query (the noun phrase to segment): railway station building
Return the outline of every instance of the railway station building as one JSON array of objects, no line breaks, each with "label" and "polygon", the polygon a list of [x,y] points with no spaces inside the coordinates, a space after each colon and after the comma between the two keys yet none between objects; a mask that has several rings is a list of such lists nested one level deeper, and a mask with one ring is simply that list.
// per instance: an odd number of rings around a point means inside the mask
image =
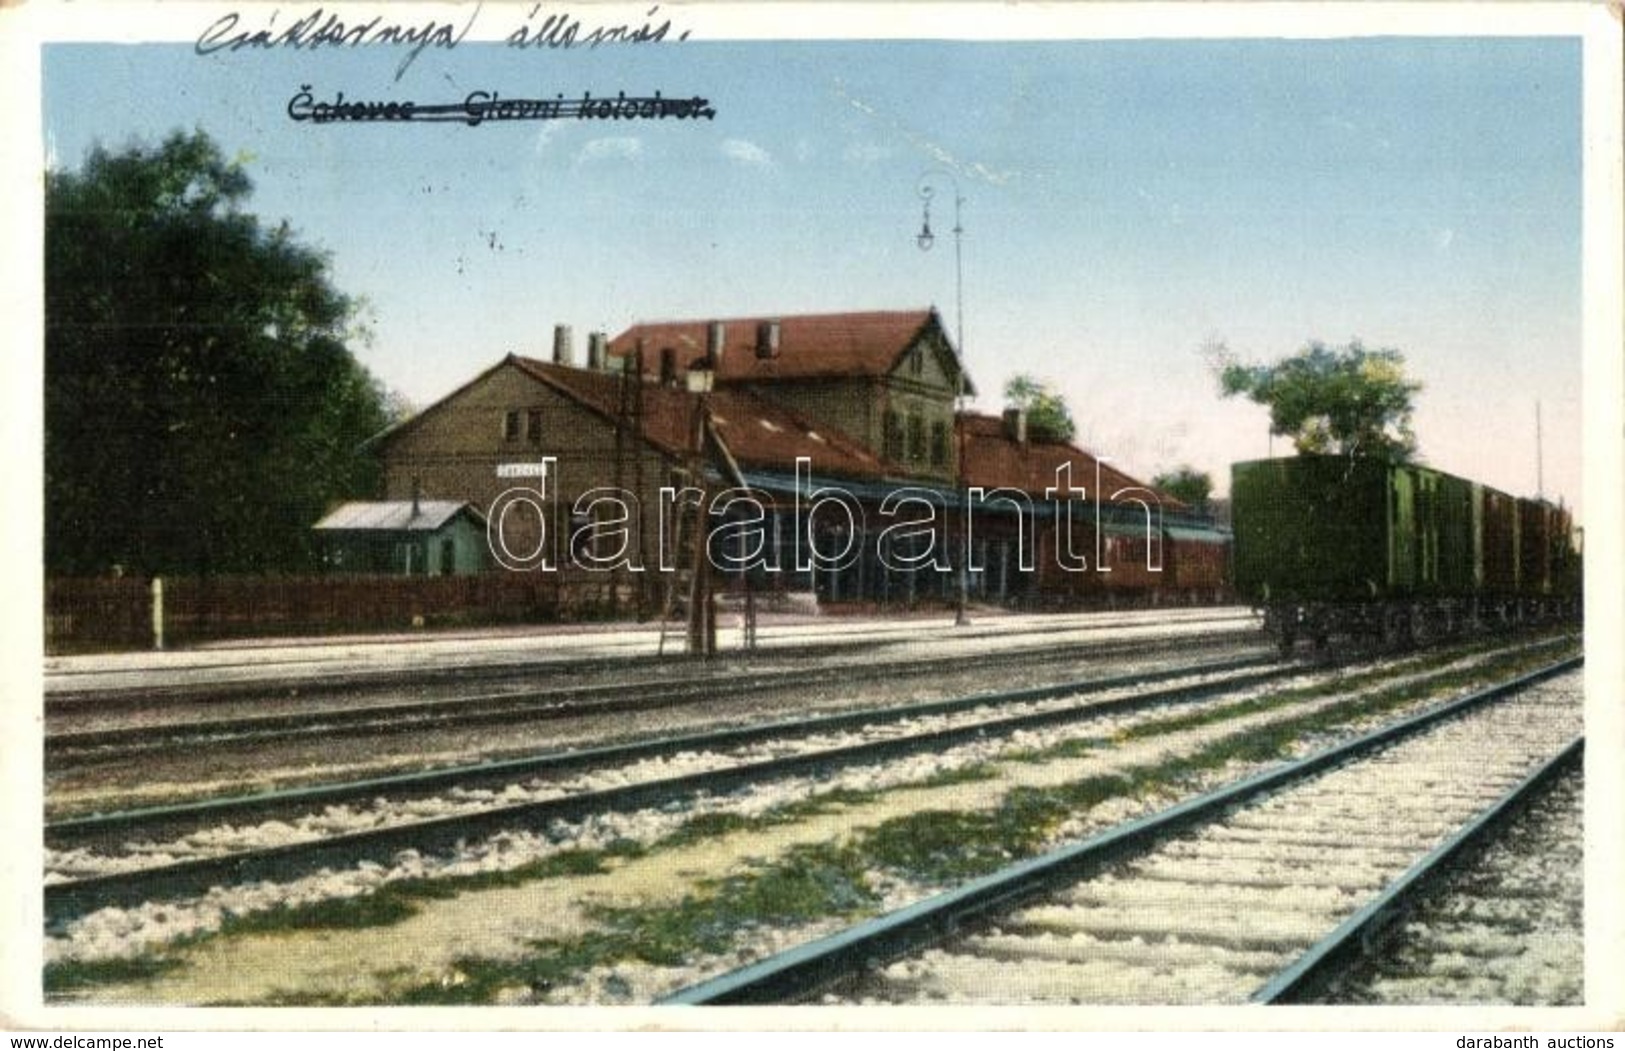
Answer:
[{"label": "railway station building", "polygon": [[936,310],[922,310],[638,323],[615,337],[592,332],[579,362],[570,329],[557,327],[550,359],[510,354],[431,406],[375,438],[388,502],[421,499],[471,505],[486,520],[493,570],[594,575],[619,582],[609,591],[647,611],[661,604],[703,558],[721,589],[816,596],[820,603],[916,604],[952,600],[961,563],[968,559],[968,592],[978,601],[1031,605],[1170,600],[1177,590],[1221,586],[1226,538],[1180,505],[1071,444],[1030,439],[1018,412],[999,417],[956,413],[960,397],[975,391]]}]

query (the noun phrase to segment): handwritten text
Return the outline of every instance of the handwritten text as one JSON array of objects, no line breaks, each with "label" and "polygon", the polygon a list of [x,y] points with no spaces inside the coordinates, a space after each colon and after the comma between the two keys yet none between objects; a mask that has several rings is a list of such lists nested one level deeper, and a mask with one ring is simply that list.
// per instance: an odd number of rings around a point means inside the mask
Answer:
[{"label": "handwritten text", "polygon": [[486,122],[550,120],[713,120],[717,114],[709,99],[701,96],[668,98],[659,90],[648,96],[629,96],[624,90],[611,97],[596,97],[590,92],[568,97],[559,92],[551,98],[505,98],[497,91],[473,90],[461,102],[424,104],[411,100],[378,100],[352,99],[339,90],[329,99],[319,97],[307,83],[289,99],[286,112],[293,121],[320,124],[343,123],[457,122],[476,127]]},{"label": "handwritten text", "polygon": [[[477,3],[461,25],[430,19],[417,22],[389,21],[382,16],[350,21],[321,7],[290,21],[279,22],[281,10],[275,7],[263,21],[253,25],[237,12],[226,13],[208,25],[199,36],[194,47],[198,55],[230,54],[246,50],[288,49],[314,51],[322,48],[401,47],[409,49],[394,72],[397,81],[427,48],[454,49],[470,34],[483,7]],[[660,6],[650,7],[642,24],[588,25],[566,11],[549,12],[538,21],[543,5],[533,5],[522,24],[504,37],[506,46],[517,49],[563,49],[614,44],[632,45],[687,40],[690,34],[688,30],[675,31],[670,20],[655,21]]]}]

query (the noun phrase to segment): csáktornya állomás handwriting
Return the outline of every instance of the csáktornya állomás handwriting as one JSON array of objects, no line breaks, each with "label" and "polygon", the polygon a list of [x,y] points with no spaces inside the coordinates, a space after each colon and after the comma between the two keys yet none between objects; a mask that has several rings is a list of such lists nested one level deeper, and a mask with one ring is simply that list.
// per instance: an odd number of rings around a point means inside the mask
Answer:
[{"label": "cs\u00e1ktornya \u00e1llom\u00e1s handwriting", "polygon": [[[322,47],[401,46],[411,49],[396,69],[397,81],[427,47],[456,48],[472,29],[483,5],[477,3],[462,25],[430,19],[416,23],[386,21],[382,16],[350,22],[320,7],[279,28],[280,10],[274,9],[259,27],[246,26],[242,15],[233,11],[213,21],[198,37],[194,50],[201,56],[245,50],[286,48],[312,50]],[[650,7],[642,24],[588,25],[566,12],[553,12],[536,22],[543,5],[535,4],[521,25],[504,38],[508,47],[522,49],[565,49],[581,46],[596,47],[602,44],[639,44],[684,41],[691,35],[687,30],[674,32],[670,19],[654,23],[660,5]]]}]

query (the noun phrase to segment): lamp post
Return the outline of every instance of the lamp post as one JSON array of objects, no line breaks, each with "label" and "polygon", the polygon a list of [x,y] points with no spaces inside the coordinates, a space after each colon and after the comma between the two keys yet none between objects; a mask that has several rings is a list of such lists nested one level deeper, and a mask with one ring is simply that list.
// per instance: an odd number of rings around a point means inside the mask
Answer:
[{"label": "lamp post", "polygon": [[[715,603],[710,571],[710,553],[703,505],[696,509],[696,525],[693,539],[688,618],[688,652],[709,659],[716,655]],[[706,435],[711,425],[710,395],[713,388],[715,373],[712,368],[691,370],[687,373],[690,390],[699,395],[695,404],[690,467],[691,477],[695,484],[703,486]]]},{"label": "lamp post", "polygon": [[[956,335],[960,364],[960,373],[956,380],[955,417],[954,425],[958,438],[956,479],[961,496],[967,498],[964,429],[962,422],[966,384],[964,362],[962,236],[961,208],[965,200],[952,173],[942,169],[932,169],[920,176],[917,191],[923,202],[922,228],[915,240],[921,251],[931,251],[936,239],[930,224],[931,203],[937,191],[934,180],[945,179],[953,189],[955,266],[956,288]],[[968,626],[968,562],[970,555],[968,531],[965,546],[958,568],[958,595],[955,618],[955,627]]]}]

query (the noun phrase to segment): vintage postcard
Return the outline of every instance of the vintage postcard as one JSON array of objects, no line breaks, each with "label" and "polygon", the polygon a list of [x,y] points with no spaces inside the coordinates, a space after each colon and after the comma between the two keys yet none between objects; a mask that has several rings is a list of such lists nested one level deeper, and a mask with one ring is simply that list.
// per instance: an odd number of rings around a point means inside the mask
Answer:
[{"label": "vintage postcard", "polygon": [[10,490],[6,790],[7,1028],[829,1028],[1618,1030],[1622,1020],[1621,404],[1621,40],[1617,7],[1602,4],[25,3],[6,8]]}]

